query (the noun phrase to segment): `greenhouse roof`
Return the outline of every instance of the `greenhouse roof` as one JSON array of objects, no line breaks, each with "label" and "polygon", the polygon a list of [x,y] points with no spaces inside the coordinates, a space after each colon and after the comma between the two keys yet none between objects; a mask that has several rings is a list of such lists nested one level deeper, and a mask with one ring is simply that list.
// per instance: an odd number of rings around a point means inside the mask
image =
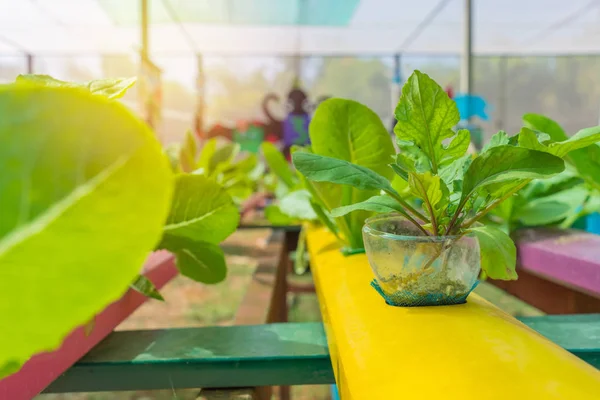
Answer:
[{"label": "greenhouse roof", "polygon": [[[226,55],[389,55],[397,53],[426,54],[460,54],[463,42],[464,0],[152,0],[148,0],[150,27],[149,51],[151,55],[188,55],[196,53]],[[26,53],[50,55],[77,54],[113,54],[137,51],[140,47],[140,0],[0,0],[0,54]],[[600,54],[600,1],[580,0],[473,0],[473,50],[475,54],[522,55]]]}]

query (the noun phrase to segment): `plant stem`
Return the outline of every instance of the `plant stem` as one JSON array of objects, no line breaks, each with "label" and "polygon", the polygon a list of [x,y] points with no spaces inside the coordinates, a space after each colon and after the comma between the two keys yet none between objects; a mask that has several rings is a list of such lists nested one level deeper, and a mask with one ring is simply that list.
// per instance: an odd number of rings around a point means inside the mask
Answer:
[{"label": "plant stem", "polygon": [[414,216],[425,222],[430,222],[430,220],[411,206],[396,193],[392,191],[386,191],[388,190],[384,191],[387,193],[397,201],[405,208],[411,212]]},{"label": "plant stem", "polygon": [[460,203],[459,204],[455,213],[451,221],[450,222],[446,231],[444,234],[446,236],[451,232],[457,219],[465,204],[468,199],[468,196],[465,200]]},{"label": "plant stem", "polygon": [[[338,233],[334,232],[336,236],[343,244],[344,240],[348,245],[353,246],[353,239],[350,233],[350,228],[343,217],[339,217],[341,218],[334,219],[334,223],[336,219],[339,223],[338,227],[344,237],[344,239],[341,238]],[[317,187],[307,180],[306,179],[302,179],[305,185],[308,190],[327,211],[331,212],[331,207],[323,198]]]},{"label": "plant stem", "polygon": [[[429,259],[423,268],[423,270],[425,270],[430,267],[430,266],[436,259],[440,257],[440,256],[444,251],[448,250],[453,242],[450,238],[448,241],[441,243],[439,250],[433,257]],[[443,265],[444,270],[445,268],[446,260],[444,258]]]},{"label": "plant stem", "polygon": [[511,191],[510,191],[502,197],[498,199],[491,204],[484,210],[470,219],[465,222],[462,226],[463,229],[469,227],[480,219],[496,207],[501,203],[517,192],[532,180],[527,180],[519,185]]},{"label": "plant stem", "polygon": [[[415,210],[409,205],[396,193],[392,191],[385,191],[403,206],[411,211],[419,218],[424,221],[428,221],[426,218]],[[412,223],[422,232],[427,236],[431,236],[428,231],[424,229],[420,223],[416,221],[413,217],[404,211],[403,216]]]}]

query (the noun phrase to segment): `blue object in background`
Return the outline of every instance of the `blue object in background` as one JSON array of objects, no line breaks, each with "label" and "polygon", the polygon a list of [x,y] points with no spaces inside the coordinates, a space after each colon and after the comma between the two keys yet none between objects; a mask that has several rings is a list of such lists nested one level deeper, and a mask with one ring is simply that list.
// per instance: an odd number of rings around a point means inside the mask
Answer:
[{"label": "blue object in background", "polygon": [[600,213],[596,213],[589,214],[586,218],[586,231],[592,233],[596,234],[600,234]]},{"label": "blue object in background", "polygon": [[489,117],[486,112],[487,103],[481,96],[475,95],[470,95],[458,94],[454,97],[454,101],[455,101],[459,110],[461,120],[467,120],[472,117],[476,116],[485,121],[489,120]]},{"label": "blue object in background", "polygon": [[340,400],[339,394],[336,385],[331,385],[331,394],[332,400]]}]

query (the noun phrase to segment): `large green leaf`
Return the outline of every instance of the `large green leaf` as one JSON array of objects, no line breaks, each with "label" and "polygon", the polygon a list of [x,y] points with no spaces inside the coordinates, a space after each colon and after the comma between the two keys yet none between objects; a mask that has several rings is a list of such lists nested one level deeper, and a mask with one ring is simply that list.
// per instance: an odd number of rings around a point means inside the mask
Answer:
[{"label": "large green leaf", "polygon": [[317,219],[317,216],[311,204],[311,194],[306,190],[299,190],[291,192],[279,200],[279,204],[280,210],[285,214],[295,219],[311,221]]},{"label": "large green leaf", "polygon": [[160,238],[172,195],[173,180],[168,161],[151,131],[122,105],[77,89],[20,85],[8,85],[0,88],[0,207],[2,215],[0,219],[0,377],[14,371],[33,354],[57,348],[63,339],[74,327],[87,323],[92,317],[121,296],[138,274],[145,259]]},{"label": "large green leaf", "polygon": [[290,189],[291,189],[295,186],[296,182],[292,173],[290,166],[284,157],[274,144],[267,142],[263,142],[261,145],[261,151],[270,170]]},{"label": "large green leaf", "polygon": [[530,226],[542,226],[558,222],[579,211],[577,210],[582,208],[590,192],[581,185],[575,187],[529,201],[513,211],[513,218],[525,225]]},{"label": "large green leaf", "polygon": [[[463,130],[457,134],[451,129],[461,120],[456,104],[436,82],[427,75],[415,70],[402,89],[402,96],[395,110],[397,122],[394,130],[399,139],[414,142],[430,159],[432,171],[436,173],[442,164],[449,163],[465,154],[469,143],[469,133]],[[452,138],[449,146],[444,146],[442,141]]]},{"label": "large green leaf", "polygon": [[103,79],[80,83],[69,82],[58,80],[48,75],[28,74],[17,76],[16,83],[25,84],[31,84],[41,86],[54,87],[77,88],[85,89],[89,90],[92,94],[104,96],[110,99],[117,99],[123,97],[128,89],[132,87],[136,81],[136,77],[128,78]]},{"label": "large green leaf", "polygon": [[[596,144],[572,151],[568,154],[567,161],[575,166],[581,177],[598,189],[600,189],[600,147]],[[553,141],[561,142],[569,139],[566,133],[558,123],[544,116],[535,114],[524,114],[523,119],[527,127],[534,130],[547,133]]]},{"label": "large green leaf", "polygon": [[519,134],[519,146],[547,152],[562,158],[571,152],[594,144],[600,140],[600,126],[586,128],[581,130],[574,135],[565,140],[558,142],[552,142],[547,145],[539,142],[535,132],[527,128],[523,128]]},{"label": "large green leaf", "polygon": [[360,103],[350,100],[333,98],[327,100],[320,104],[311,122],[310,129],[311,147],[313,153],[320,155],[347,161],[372,170],[380,175],[389,179],[394,175],[388,165],[392,159],[394,152],[392,140],[387,130],[376,113]]},{"label": "large green leaf", "polygon": [[487,276],[493,279],[504,280],[516,280],[518,276],[515,270],[516,264],[516,248],[513,241],[506,233],[499,229],[489,226],[472,227],[468,231],[474,234],[478,240],[480,249],[481,267]]},{"label": "large green leaf", "polygon": [[202,241],[215,244],[219,243],[236,230],[240,218],[239,213],[231,198],[225,189],[214,181],[202,175],[190,174],[181,174],[177,176],[171,211],[164,228],[165,237],[174,236],[195,241]]},{"label": "large green leaf", "polygon": [[338,159],[305,152],[298,152],[293,155],[293,162],[296,168],[309,180],[316,182],[327,182],[351,186],[361,190],[384,190],[394,192],[388,179],[367,168],[354,164],[350,162]]},{"label": "large green leaf", "polygon": [[561,173],[545,179],[538,179],[531,182],[519,193],[519,198],[523,198],[527,201],[531,201],[537,198],[551,195],[580,185],[584,182],[581,178],[577,176],[576,172],[570,168],[567,169]]},{"label": "large green leaf", "polygon": [[518,180],[545,178],[564,171],[564,162],[559,158],[547,153],[514,146],[502,145],[490,149],[473,160],[466,173],[463,181],[461,202],[463,202],[476,190],[487,185]]},{"label": "large green leaf", "polygon": [[381,195],[379,196],[374,196],[362,202],[356,203],[348,206],[344,206],[334,209],[331,213],[333,217],[339,217],[350,213],[354,211],[361,210],[383,213],[396,212],[406,215],[406,211],[404,209],[397,201],[390,197]]},{"label": "large green leaf", "polygon": [[198,282],[209,284],[214,284],[222,281],[226,278],[227,271],[224,253],[217,244],[200,241],[191,240],[187,238],[174,236],[165,236],[161,243],[161,247],[173,253],[176,257],[176,265],[181,274],[190,278]]},{"label": "large green leaf", "polygon": [[525,126],[529,128],[540,132],[547,133],[553,141],[563,141],[569,139],[566,133],[563,129],[558,123],[551,119],[539,114],[527,113],[522,118]]},{"label": "large green leaf", "polygon": [[[363,105],[351,100],[333,98],[322,102],[317,109],[311,121],[309,130],[312,152],[318,155],[344,160],[373,171],[384,178],[391,179],[394,173],[388,165],[392,160],[394,149],[391,136],[375,112]],[[374,195],[379,194],[377,190],[363,190],[323,182],[314,184],[314,189],[318,192],[320,200],[327,210],[365,200]],[[372,213],[364,212],[357,212],[347,217],[341,218],[336,221],[349,245],[355,247],[362,247],[362,228],[364,221]]]}]

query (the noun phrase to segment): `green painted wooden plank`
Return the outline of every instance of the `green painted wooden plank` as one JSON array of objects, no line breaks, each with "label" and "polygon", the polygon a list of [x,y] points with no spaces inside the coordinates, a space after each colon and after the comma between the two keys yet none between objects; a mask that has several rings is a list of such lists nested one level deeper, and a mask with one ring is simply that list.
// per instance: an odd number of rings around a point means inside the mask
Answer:
[{"label": "green painted wooden plank", "polygon": [[[250,326],[234,326],[131,331],[114,332],[46,389],[45,393],[171,389],[190,388],[213,388],[316,384],[333,384],[334,380],[325,334],[321,323],[287,323]],[[522,322],[597,368],[600,368],[600,314],[527,317],[519,318]]]},{"label": "green painted wooden plank", "polygon": [[580,314],[576,315],[559,315],[532,317],[525,317],[519,318],[522,322],[575,355],[597,368],[600,368],[600,314]]},{"label": "green painted wooden plank", "polygon": [[325,334],[321,323],[288,323],[251,326],[237,326],[190,328],[114,332],[46,389],[45,393],[171,389],[188,388],[215,388],[315,384],[332,384],[334,380]]}]

